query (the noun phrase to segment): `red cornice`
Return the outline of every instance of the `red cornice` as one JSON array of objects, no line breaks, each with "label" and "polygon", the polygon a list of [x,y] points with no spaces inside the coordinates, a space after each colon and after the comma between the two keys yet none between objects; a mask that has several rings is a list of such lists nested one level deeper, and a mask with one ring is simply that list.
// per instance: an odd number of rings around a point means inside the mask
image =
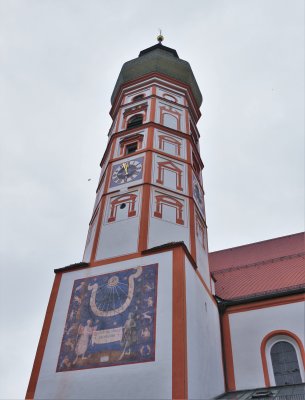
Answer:
[{"label": "red cornice", "polygon": [[[168,76],[164,74],[160,73],[153,72],[148,74],[143,75],[139,78],[129,81],[121,85],[120,89],[116,96],[112,107],[110,111],[110,116],[111,114],[112,118],[115,113],[115,109],[117,108],[118,102],[124,90],[130,86],[140,83],[144,82],[149,79],[153,78],[160,79],[167,81],[177,86],[179,86],[187,91],[187,95],[191,98],[191,105],[193,109],[195,114],[197,114],[199,120],[201,113],[195,99],[190,86],[182,82]],[[160,84],[164,84],[163,82]]]},{"label": "red cornice", "polygon": [[[121,109],[125,108],[126,106],[130,106],[133,104],[140,103],[146,100],[153,98],[163,101],[165,101],[170,106],[175,106],[183,108],[185,110],[189,110],[194,123],[194,125],[197,129],[196,125],[200,117],[200,116],[194,114],[192,107],[186,106],[185,104],[181,104],[167,99],[159,96],[155,94],[151,94],[136,102],[131,101],[131,102],[124,104],[118,105],[118,110]],[[198,129],[197,130],[198,137],[200,137],[200,135]]]},{"label": "red cornice", "polygon": [[108,149],[110,148],[111,144],[114,139],[114,137],[119,137],[125,135],[126,133],[130,133],[131,134],[137,132],[137,131],[145,129],[152,126],[153,127],[160,130],[171,133],[184,138],[191,141],[192,146],[192,150],[193,150],[201,165],[203,169],[204,168],[204,164],[201,158],[201,156],[197,148],[195,143],[191,140],[192,136],[186,133],[172,129],[163,125],[157,123],[152,121],[150,121],[132,129],[127,129],[114,133],[111,135],[104,154],[100,163],[101,167],[108,154]]}]

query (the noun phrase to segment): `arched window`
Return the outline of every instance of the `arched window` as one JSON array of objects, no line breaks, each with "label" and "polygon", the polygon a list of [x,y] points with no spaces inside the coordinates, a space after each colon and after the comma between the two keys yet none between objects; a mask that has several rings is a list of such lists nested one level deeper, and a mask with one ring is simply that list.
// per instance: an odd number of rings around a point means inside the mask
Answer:
[{"label": "arched window", "polygon": [[280,385],[287,385],[301,383],[305,381],[305,356],[304,345],[298,336],[293,332],[286,330],[276,330],[267,334],[263,339],[261,345],[261,354],[264,378],[266,387]]},{"label": "arched window", "polygon": [[292,344],[286,341],[279,341],[273,345],[270,352],[271,358],[275,381],[276,385],[280,386],[283,385],[289,385],[302,383],[299,364],[295,348]]},{"label": "arched window", "polygon": [[136,127],[142,125],[143,121],[143,115],[141,114],[137,114],[129,118],[127,125],[127,129],[131,129]]},{"label": "arched window", "polygon": [[137,95],[134,97],[132,99],[133,102],[141,100],[145,97],[144,94],[141,94]]}]

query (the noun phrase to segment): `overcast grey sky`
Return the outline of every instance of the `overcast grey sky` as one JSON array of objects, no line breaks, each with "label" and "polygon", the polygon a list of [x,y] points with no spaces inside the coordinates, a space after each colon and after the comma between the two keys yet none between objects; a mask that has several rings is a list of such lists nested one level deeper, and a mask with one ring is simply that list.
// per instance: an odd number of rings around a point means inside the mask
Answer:
[{"label": "overcast grey sky", "polygon": [[176,49],[180,57],[190,62],[203,95],[202,116],[199,125],[203,160],[205,164],[204,178],[210,251],[304,231],[304,0],[168,0],[148,2],[137,0],[122,1],[90,0],[0,0],[0,77],[1,187],[1,349],[0,398],[23,398],[25,393],[53,280],[53,268],[61,267],[81,260],[95,196],[100,162],[105,148],[111,120],[109,114],[111,93],[123,62],[138,56],[139,51],[155,44],[159,26],[163,29],[166,45]]}]

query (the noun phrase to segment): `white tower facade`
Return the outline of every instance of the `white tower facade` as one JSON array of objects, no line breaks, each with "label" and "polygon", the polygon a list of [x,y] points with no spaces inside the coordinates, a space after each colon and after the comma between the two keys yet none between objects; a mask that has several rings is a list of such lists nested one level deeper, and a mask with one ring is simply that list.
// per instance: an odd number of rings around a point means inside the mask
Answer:
[{"label": "white tower facade", "polygon": [[113,92],[111,114],[113,121],[106,150],[101,162],[101,172],[84,255],[83,262],[56,270],[56,276],[26,398],[52,399],[65,398],[89,399],[112,398],[141,399],[188,398],[209,399],[224,392],[224,386],[219,315],[214,295],[214,283],[209,272],[207,234],[204,201],[204,191],[201,173],[203,166],[198,142],[199,134],[196,125],[200,117],[201,94],[188,62],[180,59],[174,50],[158,44],[141,52],[138,58],[124,64]]}]

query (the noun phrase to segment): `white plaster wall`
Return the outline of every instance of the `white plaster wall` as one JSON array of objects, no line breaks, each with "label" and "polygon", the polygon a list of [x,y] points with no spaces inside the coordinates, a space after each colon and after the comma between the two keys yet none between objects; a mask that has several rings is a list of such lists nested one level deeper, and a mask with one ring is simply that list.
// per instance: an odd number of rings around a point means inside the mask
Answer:
[{"label": "white plaster wall", "polygon": [[222,361],[221,340],[219,316],[217,307],[208,294],[200,281],[187,257],[185,261],[186,271],[186,284],[187,328],[187,351],[188,373],[188,393],[190,399],[198,399],[203,400],[210,399],[224,392],[224,382]]},{"label": "white plaster wall", "polygon": [[173,242],[178,241],[183,241],[189,249],[189,231],[188,227],[186,227],[169,222],[159,218],[151,217],[150,220],[148,244],[148,248],[150,248],[161,245],[165,243]]},{"label": "white plaster wall", "polygon": [[[186,126],[184,109],[183,108],[171,103],[162,101],[157,99],[156,110],[155,122],[160,124],[161,122],[161,114],[160,109],[161,107],[165,107],[168,109],[169,107],[174,111],[179,113],[180,115],[180,131],[185,132],[186,132]],[[172,114],[175,115],[177,114]]]},{"label": "white plaster wall", "polygon": [[[154,154],[153,163],[153,181],[156,185],[173,190],[174,191],[179,194],[184,192],[184,194],[188,193],[187,179],[186,168],[185,164],[182,162],[178,162],[172,159]],[[157,183],[158,175],[158,163],[167,162],[171,162],[178,168],[182,171],[181,181],[183,190],[177,190],[177,174],[173,171],[169,170],[166,168],[163,169],[164,177],[163,184]]]},{"label": "white plaster wall", "polygon": [[161,135],[165,135],[173,138],[181,143],[181,150],[180,157],[184,159],[186,158],[185,143],[185,139],[181,138],[178,136],[170,134],[170,133],[157,130],[155,135],[154,138],[154,147],[160,151],[161,151],[174,156],[179,157],[176,153],[175,148],[173,145],[165,142],[164,145],[164,150],[160,149],[159,146],[159,136]]},{"label": "white plaster wall", "polygon": [[[34,399],[170,399],[172,395],[172,263],[172,252],[159,254],[93,268],[67,273],[63,275],[57,299],[53,317],[44,355]],[[106,273],[152,264],[159,263],[158,279],[156,334],[156,358],[154,362],[142,363],[74,371],[69,371],[56,373],[57,361],[74,280]]]},{"label": "white plaster wall", "polygon": [[178,121],[176,116],[174,116],[170,113],[164,113],[163,118],[163,123],[165,126],[175,130],[178,130]]},{"label": "white plaster wall", "polygon": [[[197,235],[198,234],[195,234],[196,238],[196,261],[198,266],[198,270],[208,287],[210,287],[210,274],[208,260],[208,256],[207,252],[202,245]],[[206,249],[207,247],[206,241],[204,238]]]},{"label": "white plaster wall", "polygon": [[266,335],[275,330],[286,330],[290,331],[299,337],[304,345],[305,325],[305,302],[298,302],[289,304],[231,314],[229,316],[235,378],[236,390],[260,387],[265,386],[260,348],[263,339]]},{"label": "white plaster wall", "polygon": [[[120,256],[136,252],[138,248],[139,226],[140,217],[141,191],[127,192],[125,193],[132,193],[137,194],[137,198],[135,206],[136,216],[132,217],[128,217],[128,206],[122,210],[119,206],[117,209],[116,220],[112,222],[107,222],[110,215],[110,204],[111,198],[115,197],[108,196],[106,210],[101,227],[100,236],[98,242],[96,256],[96,260],[106,259],[112,257]],[[124,193],[118,193],[119,195]]]},{"label": "white plaster wall", "polygon": [[99,189],[96,194],[96,197],[93,209],[93,214],[95,210],[100,201],[102,195],[104,190],[105,182],[105,181],[100,185]]},{"label": "white plaster wall", "polygon": [[93,244],[95,236],[96,231],[97,223],[99,212],[97,211],[96,215],[89,227],[88,235],[85,249],[83,259],[84,262],[88,262],[89,263],[93,246]]},{"label": "white plaster wall", "polygon": [[[149,225],[148,242],[148,248],[154,247],[166,243],[176,241],[183,241],[189,249],[189,236],[188,215],[187,202],[182,199],[184,198],[177,196],[173,196],[173,194],[169,192],[163,191],[157,191],[153,190],[151,197],[151,212]],[[173,207],[165,206],[163,208],[162,218],[154,217],[155,205],[155,201],[154,196],[157,194],[166,194],[176,198],[181,201],[184,201],[184,208],[183,215],[184,225],[176,224],[176,212]]]}]

